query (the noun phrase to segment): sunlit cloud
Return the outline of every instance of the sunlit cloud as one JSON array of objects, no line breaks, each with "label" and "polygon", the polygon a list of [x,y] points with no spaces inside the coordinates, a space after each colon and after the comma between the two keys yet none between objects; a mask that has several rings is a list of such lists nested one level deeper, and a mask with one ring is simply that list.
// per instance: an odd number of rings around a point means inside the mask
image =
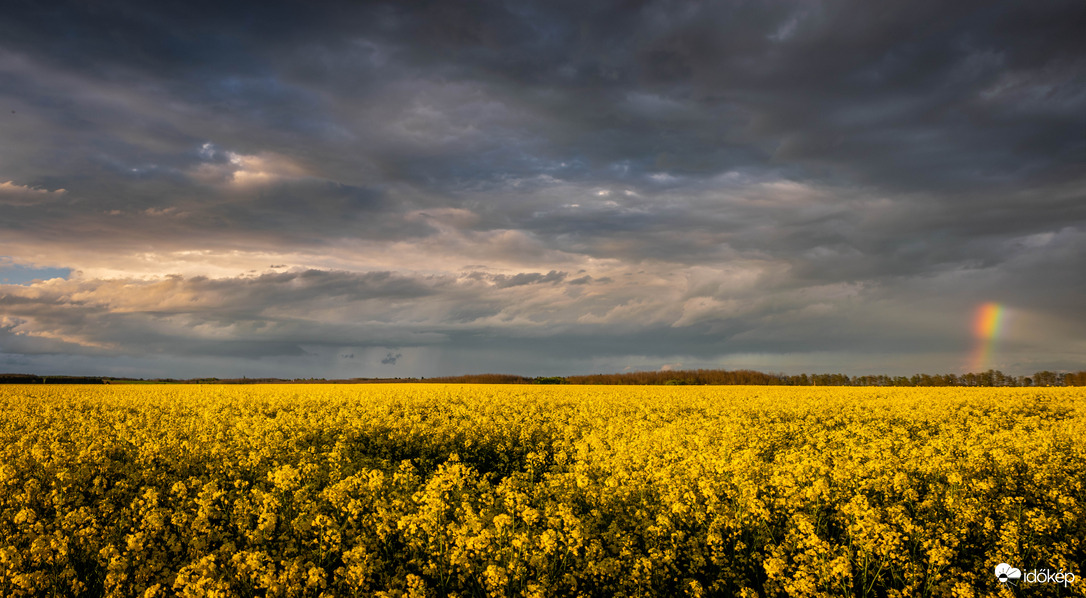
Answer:
[{"label": "sunlit cloud", "polygon": [[286,180],[303,178],[311,175],[308,170],[288,158],[270,152],[248,155],[226,150],[220,150],[210,143],[204,143],[198,153],[208,161],[198,165],[193,172],[193,178],[207,184],[223,184],[239,188],[248,188]]},{"label": "sunlit cloud", "polygon": [[16,184],[12,181],[5,182],[0,182],[0,204],[13,205],[33,205],[40,202],[58,198],[67,192],[63,188],[51,190]]}]

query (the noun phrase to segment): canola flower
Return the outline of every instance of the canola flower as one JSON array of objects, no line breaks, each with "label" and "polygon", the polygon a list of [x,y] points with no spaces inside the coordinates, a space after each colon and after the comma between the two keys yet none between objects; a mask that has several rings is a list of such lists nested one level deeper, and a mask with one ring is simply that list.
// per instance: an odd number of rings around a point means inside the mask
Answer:
[{"label": "canola flower", "polygon": [[[1016,591],[991,573],[1000,563],[1086,575],[1086,396],[1083,389],[519,386],[405,385],[132,386],[0,386],[0,596],[212,597],[739,596],[1013,596]],[[1084,595],[1083,583],[1074,583],[1059,595]]]}]

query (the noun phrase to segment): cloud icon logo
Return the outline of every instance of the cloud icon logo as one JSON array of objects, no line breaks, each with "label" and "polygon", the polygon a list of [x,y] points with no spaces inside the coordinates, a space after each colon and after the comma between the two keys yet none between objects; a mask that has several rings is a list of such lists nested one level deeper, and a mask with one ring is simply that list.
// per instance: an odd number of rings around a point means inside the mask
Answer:
[{"label": "cloud icon logo", "polygon": [[1012,567],[1006,563],[1001,563],[995,567],[995,574],[1000,583],[1006,583],[1009,581],[1013,582],[1021,578],[1022,574],[1020,570]]}]

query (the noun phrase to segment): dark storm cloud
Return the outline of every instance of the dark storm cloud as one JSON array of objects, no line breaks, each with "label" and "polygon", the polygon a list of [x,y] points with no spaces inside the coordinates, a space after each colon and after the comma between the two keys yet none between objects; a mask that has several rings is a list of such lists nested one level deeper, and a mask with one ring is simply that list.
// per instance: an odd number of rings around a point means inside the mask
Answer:
[{"label": "dark storm cloud", "polygon": [[1086,246],[1086,6],[1080,2],[797,1],[791,2],[321,2],[100,2],[8,3],[0,29],[0,252],[25,269],[90,272],[67,282],[2,293],[3,351],[12,355],[150,353],[306,357],[311,346],[405,347],[402,363],[419,364],[409,346],[508,351],[536,363],[550,355],[659,357],[824,351],[957,352],[971,305],[993,299],[1065,328],[1051,340],[1053,351],[1077,355]]},{"label": "dark storm cloud", "polygon": [[546,274],[538,273],[522,273],[511,276],[503,275],[494,276],[493,278],[499,288],[504,288],[531,284],[552,283],[560,282],[565,279],[566,273],[552,270]]},{"label": "dark storm cloud", "polygon": [[[303,137],[311,147],[292,146],[295,154],[330,154],[335,149],[360,150],[377,174],[445,185],[507,173],[530,173],[565,162],[573,177],[625,179],[654,170],[707,173],[747,166],[900,186],[965,185],[1065,176],[1067,166],[1083,160],[1086,143],[1082,141],[1084,11],[1080,3],[965,2],[823,3],[479,3],[323,4],[300,10],[286,3],[175,4],[21,4],[7,14],[3,45],[58,70],[80,72],[106,82],[139,83],[145,95],[164,93],[196,113],[181,119],[233,123],[224,133],[243,152]],[[384,100],[427,103],[419,94],[422,80],[441,81],[448,96],[431,98],[435,110],[459,112],[464,127],[486,122],[491,132],[474,153],[438,144],[431,154],[366,130],[379,122],[351,122],[342,116],[377,117]],[[56,99],[77,128],[89,125],[72,100]],[[177,119],[164,119],[174,134],[155,134],[183,142],[187,131]],[[123,140],[113,139],[102,148],[124,154]],[[506,123],[489,120],[503,109]]]},{"label": "dark storm cloud", "polygon": [[356,273],[337,271],[307,270],[231,278],[184,277],[173,275],[156,280],[52,280],[29,285],[0,285],[0,336],[8,352],[55,353],[64,348],[74,353],[130,355],[148,351],[185,355],[206,354],[248,356],[303,354],[302,345],[371,346],[397,343],[432,344],[442,342],[445,333],[462,324],[501,314],[503,308],[486,295],[494,288],[511,294],[505,303],[530,302],[533,286],[561,283],[565,272],[525,273],[512,276],[433,276],[413,278],[389,272]]},{"label": "dark storm cloud", "polygon": [[[0,295],[0,309],[4,315],[4,345],[10,353],[13,343],[24,353],[55,352],[62,345],[75,352],[130,354],[148,350],[180,354],[246,355],[250,356],[302,354],[301,344],[371,342],[355,338],[364,325],[389,335],[388,325],[374,323],[370,318],[395,314],[390,305],[419,299],[434,294],[433,284],[386,272],[354,273],[310,270],[231,279],[185,278],[173,275],[158,281],[53,281],[28,289],[8,285]],[[340,318],[355,313],[360,320],[339,325],[323,322],[315,314],[322,311]]]}]

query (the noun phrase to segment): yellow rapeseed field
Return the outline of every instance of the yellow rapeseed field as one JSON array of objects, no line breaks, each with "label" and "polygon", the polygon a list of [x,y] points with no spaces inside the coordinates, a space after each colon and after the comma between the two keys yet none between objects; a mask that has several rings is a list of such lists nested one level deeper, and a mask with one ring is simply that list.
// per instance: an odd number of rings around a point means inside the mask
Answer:
[{"label": "yellow rapeseed field", "polygon": [[[1083,596],[1086,583],[1086,390],[1061,388],[926,388],[397,385],[308,385],[0,386],[0,596],[218,597],[443,596]],[[1002,562],[1024,573],[1004,584],[994,574]]]}]

